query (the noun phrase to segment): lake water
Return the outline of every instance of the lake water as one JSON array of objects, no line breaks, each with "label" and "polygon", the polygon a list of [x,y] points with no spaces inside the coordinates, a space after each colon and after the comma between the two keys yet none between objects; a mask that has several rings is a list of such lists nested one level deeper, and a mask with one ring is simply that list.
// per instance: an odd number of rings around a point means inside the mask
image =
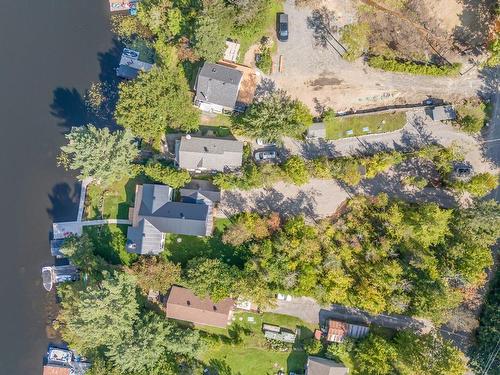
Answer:
[{"label": "lake water", "polygon": [[117,49],[110,32],[108,2],[104,0],[14,0],[1,2],[0,23],[0,47],[4,55],[0,63],[0,141],[0,233],[1,237],[0,310],[0,373],[12,375],[41,374],[43,356],[49,342],[58,340],[48,327],[55,310],[54,294],[46,293],[41,284],[40,270],[43,265],[53,264],[49,248],[49,232],[53,221],[73,220],[77,214],[78,188],[72,175],[57,167],[56,160],[59,146],[64,142],[64,133],[73,125],[81,125],[89,120],[84,111],[81,95],[91,82],[112,77],[112,69],[117,60]]}]

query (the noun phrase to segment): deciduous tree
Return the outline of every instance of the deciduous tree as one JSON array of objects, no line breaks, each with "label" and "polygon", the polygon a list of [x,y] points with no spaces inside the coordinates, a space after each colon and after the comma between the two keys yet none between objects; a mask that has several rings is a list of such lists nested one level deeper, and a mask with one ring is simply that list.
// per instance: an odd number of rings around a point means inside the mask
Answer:
[{"label": "deciduous tree", "polygon": [[199,111],[192,106],[192,99],[187,82],[181,71],[175,66],[168,67],[155,67],[151,71],[141,73],[138,78],[131,82],[120,84],[119,100],[117,104],[115,115],[117,123],[130,130],[136,135],[148,141],[156,140],[170,127],[186,131],[191,131],[197,129],[199,125]]},{"label": "deciduous tree", "polygon": [[191,181],[191,177],[188,171],[174,168],[174,167],[164,165],[159,162],[154,162],[156,163],[149,164],[144,167],[144,173],[149,177],[155,181],[160,182],[169,186],[175,189],[181,188]]},{"label": "deciduous tree", "polygon": [[181,267],[177,264],[171,262],[160,257],[154,256],[142,256],[139,260],[132,265],[131,270],[137,278],[138,286],[147,294],[150,290],[157,291],[164,294],[167,293],[172,285],[180,281],[181,271]]}]

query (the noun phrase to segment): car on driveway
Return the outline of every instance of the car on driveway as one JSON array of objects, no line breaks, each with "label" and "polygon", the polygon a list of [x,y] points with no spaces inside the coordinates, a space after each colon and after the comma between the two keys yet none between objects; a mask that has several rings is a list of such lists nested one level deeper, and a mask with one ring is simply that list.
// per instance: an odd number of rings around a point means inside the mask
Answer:
[{"label": "car on driveway", "polygon": [[277,22],[277,36],[278,40],[284,42],[288,40],[289,32],[288,15],[284,13],[278,13]]},{"label": "car on driveway", "polygon": [[273,160],[277,158],[277,154],[276,151],[257,151],[259,152],[255,152],[254,157],[256,161],[269,161]]},{"label": "car on driveway", "polygon": [[268,147],[272,146],[276,146],[276,143],[275,143],[271,141],[260,138],[257,138],[256,141],[257,145],[262,146]]}]

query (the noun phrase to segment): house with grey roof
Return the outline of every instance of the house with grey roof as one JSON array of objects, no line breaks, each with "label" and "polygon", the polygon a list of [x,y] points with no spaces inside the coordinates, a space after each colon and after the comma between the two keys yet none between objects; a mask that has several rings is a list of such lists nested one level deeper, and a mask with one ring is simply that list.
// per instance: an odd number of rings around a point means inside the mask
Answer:
[{"label": "house with grey roof", "polygon": [[126,48],[124,48],[121,57],[118,67],[116,69],[116,73],[118,77],[123,78],[128,80],[132,80],[136,78],[141,71],[149,71],[153,68],[153,64],[140,60],[140,52],[136,51]]},{"label": "house with grey roof", "polygon": [[327,359],[313,356],[309,356],[307,362],[306,368],[305,375],[349,375],[349,369],[343,365]]},{"label": "house with grey roof", "polygon": [[195,106],[199,107],[202,111],[219,113],[230,112],[237,110],[244,110],[245,106],[242,107],[237,104],[238,94],[243,74],[241,71],[224,65],[205,62],[203,66],[200,70],[197,77],[194,88],[196,93],[194,100]]},{"label": "house with grey roof", "polygon": [[190,171],[200,172],[205,171],[221,171],[235,169],[241,167],[243,155],[243,143],[239,141],[235,140],[219,138],[201,137],[196,137],[188,135],[176,141],[175,148],[176,163],[181,168]]},{"label": "house with grey roof", "polygon": [[180,190],[181,196],[188,198],[189,197],[194,197],[200,194],[208,199],[214,203],[219,203],[221,199],[221,193],[220,189],[211,182],[207,180],[193,179]]},{"label": "house with grey roof", "polygon": [[126,248],[128,252],[140,254],[159,254],[163,249],[166,233],[199,236],[206,236],[211,234],[213,228],[212,201],[200,194],[194,196],[182,197],[180,202],[172,202],[173,190],[170,186],[155,184],[136,185],[135,206],[131,210],[131,216],[132,226],[128,227]]}]

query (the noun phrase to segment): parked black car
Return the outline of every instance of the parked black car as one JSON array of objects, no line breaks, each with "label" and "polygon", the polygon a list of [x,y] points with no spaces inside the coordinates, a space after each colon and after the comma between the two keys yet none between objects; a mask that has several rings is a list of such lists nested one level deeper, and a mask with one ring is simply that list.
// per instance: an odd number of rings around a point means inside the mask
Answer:
[{"label": "parked black car", "polygon": [[283,42],[288,40],[289,33],[288,20],[288,15],[284,13],[279,13],[277,19],[277,36],[278,40]]}]

